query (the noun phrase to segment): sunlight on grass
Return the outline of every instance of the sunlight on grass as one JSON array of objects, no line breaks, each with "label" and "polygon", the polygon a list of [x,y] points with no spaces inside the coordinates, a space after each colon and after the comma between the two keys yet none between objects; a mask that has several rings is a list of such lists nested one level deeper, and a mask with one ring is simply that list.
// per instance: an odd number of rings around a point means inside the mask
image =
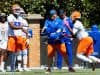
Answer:
[{"label": "sunlight on grass", "polygon": [[80,70],[76,70],[76,72],[75,73],[71,73],[66,70],[54,70],[50,73],[49,74],[45,74],[45,70],[33,70],[29,72],[17,72],[11,73],[13,72],[8,72],[4,73],[0,72],[0,75],[100,75],[100,69],[96,69],[96,71],[92,71],[91,69],[84,69]]}]

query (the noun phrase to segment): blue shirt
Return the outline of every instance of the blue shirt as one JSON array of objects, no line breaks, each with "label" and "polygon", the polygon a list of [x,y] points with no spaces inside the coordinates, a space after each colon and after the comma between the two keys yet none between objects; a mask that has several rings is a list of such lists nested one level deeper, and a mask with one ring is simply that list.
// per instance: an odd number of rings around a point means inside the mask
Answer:
[{"label": "blue shirt", "polygon": [[[59,35],[61,32],[63,28],[63,24],[62,26],[63,22],[61,21],[62,20],[57,17],[55,20],[47,19],[45,22],[44,29],[45,27],[47,34],[48,32],[48,38],[49,36],[48,42],[49,44],[62,43],[63,43],[62,39],[56,40],[51,38],[50,35],[53,33],[57,33],[54,35],[59,37]],[[59,30],[60,30],[60,31],[59,32]]]},{"label": "blue shirt", "polygon": [[[65,26],[64,20],[62,20],[63,22],[63,32],[68,35],[72,35],[71,31],[70,31],[66,25]],[[65,19],[68,23],[71,29],[73,29],[73,23],[71,19],[72,18],[66,17]],[[65,42],[67,42],[71,40],[71,37],[64,36],[66,37],[63,38]]]}]

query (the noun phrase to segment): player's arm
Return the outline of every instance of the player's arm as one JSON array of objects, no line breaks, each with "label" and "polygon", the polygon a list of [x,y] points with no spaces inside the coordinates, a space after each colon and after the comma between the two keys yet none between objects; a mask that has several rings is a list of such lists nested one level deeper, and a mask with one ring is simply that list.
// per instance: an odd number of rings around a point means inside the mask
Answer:
[{"label": "player's arm", "polygon": [[49,27],[48,26],[48,20],[46,20],[43,28],[41,31],[41,35],[44,36],[45,35],[49,35],[50,31]]},{"label": "player's arm", "polygon": [[73,35],[73,30],[68,24],[68,28]]},{"label": "player's arm", "polygon": [[55,32],[58,36],[59,34],[59,38],[62,34],[61,34],[63,31],[63,22],[62,21],[58,23],[56,32]]},{"label": "player's arm", "polygon": [[13,29],[22,29],[24,27],[22,25],[18,26],[15,26],[13,20],[12,16],[8,16],[7,19],[8,22],[10,27]]},{"label": "player's arm", "polygon": [[45,31],[48,27],[48,21],[46,20],[43,28],[41,32],[44,33],[42,32],[46,32]]},{"label": "player's arm", "polygon": [[66,27],[64,25],[63,30],[62,36],[65,37],[72,37],[72,34],[68,34],[66,30]]},{"label": "player's arm", "polygon": [[74,35],[78,32],[78,28],[74,27],[73,29],[73,33]]},{"label": "player's arm", "polygon": [[70,26],[71,25],[67,25],[67,27],[71,33],[71,35],[66,35],[64,36],[71,37],[74,35],[73,30]]},{"label": "player's arm", "polygon": [[80,23],[75,23],[73,29],[73,34],[76,35],[77,35],[79,31],[83,28],[83,25]]},{"label": "player's arm", "polygon": [[29,26],[27,21],[25,20],[24,24],[23,25],[22,31],[25,33],[27,38],[28,38],[28,30]]},{"label": "player's arm", "polygon": [[67,25],[67,27],[72,34],[73,34],[73,28],[72,30],[71,26],[67,20],[65,18],[64,23],[66,27]]},{"label": "player's arm", "polygon": [[22,29],[22,30],[25,34],[26,32],[26,36],[28,39],[28,28],[27,30],[23,28]]},{"label": "player's arm", "polygon": [[14,22],[9,22],[10,27],[14,29],[23,29],[23,25],[17,26],[14,25]]},{"label": "player's arm", "polygon": [[26,33],[26,38],[28,38],[28,29],[22,29],[23,32]]},{"label": "player's arm", "polygon": [[41,30],[42,34],[44,32],[46,28],[44,26],[43,29]]},{"label": "player's arm", "polygon": [[22,31],[27,34],[28,34],[28,29],[26,29],[22,28]]},{"label": "player's arm", "polygon": [[57,29],[55,33],[61,34],[59,33],[61,33],[63,29],[62,22],[59,22],[56,29]]}]

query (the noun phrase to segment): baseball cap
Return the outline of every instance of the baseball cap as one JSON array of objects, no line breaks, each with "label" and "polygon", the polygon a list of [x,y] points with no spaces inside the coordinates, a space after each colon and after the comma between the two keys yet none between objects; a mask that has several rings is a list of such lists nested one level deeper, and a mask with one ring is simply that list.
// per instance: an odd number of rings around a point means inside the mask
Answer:
[{"label": "baseball cap", "polygon": [[56,10],[52,9],[54,10],[50,10],[50,15],[54,15],[57,14]]},{"label": "baseball cap", "polygon": [[62,9],[60,9],[58,13],[60,14],[58,15],[62,15],[66,12]]}]

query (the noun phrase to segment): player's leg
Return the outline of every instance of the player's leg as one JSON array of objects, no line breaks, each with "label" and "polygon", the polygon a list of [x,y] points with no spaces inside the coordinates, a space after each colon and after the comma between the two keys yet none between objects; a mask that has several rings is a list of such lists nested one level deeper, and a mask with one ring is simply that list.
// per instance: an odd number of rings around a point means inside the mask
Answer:
[{"label": "player's leg", "polygon": [[92,66],[92,70],[95,71],[95,69],[96,63],[100,63],[100,59],[94,56],[89,55],[88,58],[92,60],[94,62],[90,65]]},{"label": "player's leg", "polygon": [[0,71],[3,71],[4,70],[4,66],[3,57],[3,52],[1,48],[0,50]]},{"label": "player's leg", "polygon": [[0,66],[0,70],[3,72],[5,72],[4,66],[5,64],[4,59],[6,52],[6,50],[2,49],[2,51],[0,57],[0,63],[1,61]]},{"label": "player's leg", "polygon": [[57,65],[58,69],[61,69],[62,68],[62,64],[63,58],[60,52],[58,50],[57,53]]},{"label": "player's leg", "polygon": [[90,37],[88,37],[88,41],[90,42],[89,46],[88,46],[86,54],[87,54],[88,58],[92,60],[94,62],[90,65],[92,66],[92,70],[95,71],[95,67],[97,62],[100,62],[100,59],[99,59],[94,56],[90,56],[92,55],[94,51],[93,44],[93,39]]},{"label": "player's leg", "polygon": [[77,50],[77,55],[76,53],[77,58],[86,62],[92,63],[92,60],[88,58],[87,52],[88,54],[89,50],[88,49],[90,45],[92,40],[87,37],[88,38],[85,38],[79,41],[78,47]]},{"label": "player's leg", "polygon": [[[66,47],[64,43],[60,44],[58,44],[58,48],[60,52],[64,58],[65,61],[67,65],[68,64],[67,61],[67,56],[66,51]],[[74,68],[73,70],[69,71],[71,72],[75,72]]]},{"label": "player's leg", "polygon": [[89,58],[95,62],[98,63],[100,63],[100,59],[94,56],[88,56],[88,58]]},{"label": "player's leg", "polygon": [[64,43],[60,44],[57,44],[57,49],[61,54],[63,57],[67,65],[67,59],[66,48]]},{"label": "player's leg", "polygon": [[11,37],[11,35],[8,39],[8,48],[7,48],[9,52],[9,58],[11,71],[15,71],[15,67],[16,59],[15,50],[16,46],[15,42],[16,38],[15,37]]},{"label": "player's leg", "polygon": [[10,60],[9,58],[10,62],[11,72],[14,72],[16,68],[15,69],[16,59],[16,53],[11,53],[9,56]]},{"label": "player's leg", "polygon": [[94,62],[85,55],[81,54],[77,54],[77,56],[76,54],[77,58],[85,62],[93,63]]},{"label": "player's leg", "polygon": [[16,53],[17,57],[17,68],[18,70],[16,71],[23,71],[22,66],[22,51],[19,51]]},{"label": "player's leg", "polygon": [[0,57],[0,62],[1,66],[0,67],[2,68],[0,68],[2,72],[5,72],[4,67],[5,61],[4,63],[4,58],[7,51],[6,52],[7,46],[7,41],[6,40],[2,40],[0,43],[0,50],[1,50],[0,54],[1,52]]},{"label": "player's leg", "polygon": [[73,71],[75,71],[72,66],[73,66],[73,59],[72,46],[72,41],[69,41],[65,43],[66,47],[66,51],[68,58],[68,63],[69,71],[75,72]]},{"label": "player's leg", "polygon": [[59,51],[64,58],[67,59],[66,48],[64,43],[60,44],[57,44],[57,50],[59,50]]},{"label": "player's leg", "polygon": [[23,38],[20,36],[18,36],[16,41],[17,49],[16,47],[17,53],[17,61],[18,67],[18,71],[23,71],[22,66],[22,55],[23,51],[22,53],[23,47],[22,49],[23,45]]},{"label": "player's leg", "polygon": [[55,45],[50,44],[48,44],[47,48],[48,50],[47,54],[48,52],[48,67],[47,72],[51,72],[51,69],[50,68],[52,63],[52,59],[54,55],[55,51]]},{"label": "player's leg", "polygon": [[27,64],[28,60],[27,62],[28,58],[28,48],[27,47],[29,43],[29,40],[27,43],[27,39],[24,37],[23,37],[22,50],[22,57],[23,61],[22,66],[23,66],[23,70],[28,71],[30,70],[27,68]]},{"label": "player's leg", "polygon": [[93,47],[93,40],[91,40],[91,43],[87,49],[88,49],[87,52],[88,58],[92,60],[93,62],[100,63],[100,59],[92,55],[94,50]]},{"label": "player's leg", "polygon": [[93,41],[91,37],[87,37],[87,38],[82,39],[79,44],[77,52],[77,57],[82,60],[87,62],[91,63],[92,69],[94,72],[95,68],[95,64],[91,58],[89,56],[93,54],[94,51],[93,46]]},{"label": "player's leg", "polygon": [[28,51],[29,50],[25,49],[21,52],[23,52],[22,55],[23,59],[22,57],[23,61],[23,70],[26,71],[31,71],[27,68],[28,58]]}]

